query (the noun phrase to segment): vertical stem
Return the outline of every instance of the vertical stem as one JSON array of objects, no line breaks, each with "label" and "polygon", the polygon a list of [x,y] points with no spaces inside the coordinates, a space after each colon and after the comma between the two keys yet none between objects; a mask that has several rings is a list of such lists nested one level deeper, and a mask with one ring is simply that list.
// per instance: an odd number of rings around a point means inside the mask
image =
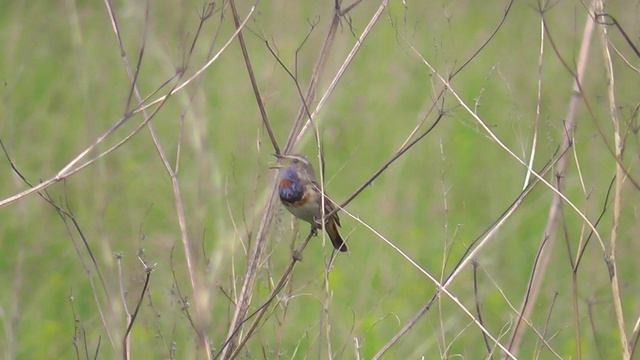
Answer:
[{"label": "vertical stem", "polygon": [[[537,270],[532,276],[527,288],[530,289],[525,296],[518,320],[514,328],[509,348],[512,353],[517,354],[526,329],[523,325],[523,319],[529,319],[537,300],[551,254],[555,231],[560,212],[562,201],[560,194],[554,193],[543,235],[543,246],[538,259],[539,263],[532,267]],[[594,24],[594,19],[590,16],[591,12],[587,17],[583,34],[577,66],[576,76],[573,86],[573,93],[570,100],[564,126],[563,139],[561,149],[568,148],[572,142],[571,138],[575,127],[575,115],[578,102],[580,98],[580,88],[586,67]],[[559,160],[556,170],[558,191],[560,191],[569,158],[565,153]],[[590,10],[594,8],[596,0],[593,0]]]},{"label": "vertical stem", "polygon": [[[610,239],[610,245],[606,260],[609,271],[612,296],[622,351],[623,359],[627,360],[631,358],[630,348],[625,329],[624,315],[622,307],[621,296],[616,261],[616,247],[622,201],[621,194],[623,184],[625,177],[624,169],[622,168],[623,152],[624,145],[621,139],[619,122],[616,111],[615,86],[612,61],[608,46],[607,26],[600,26],[603,55],[605,62],[607,81],[607,89],[610,114],[613,125],[614,135],[616,166],[615,171],[616,175],[614,191],[613,206],[613,215]],[[604,13],[604,5],[602,0],[599,0],[597,5],[599,13]]]}]

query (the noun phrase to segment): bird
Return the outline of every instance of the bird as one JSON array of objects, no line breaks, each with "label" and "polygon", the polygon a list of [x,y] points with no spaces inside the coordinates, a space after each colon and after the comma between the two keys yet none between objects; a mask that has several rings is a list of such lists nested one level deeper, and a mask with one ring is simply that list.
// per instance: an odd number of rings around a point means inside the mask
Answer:
[{"label": "bird", "polygon": [[[321,221],[323,214],[321,210],[322,198],[320,187],[317,182],[313,167],[305,156],[298,154],[288,154],[286,155],[276,155],[277,161],[273,168],[279,169],[277,183],[279,198],[286,209],[297,218],[309,223],[313,234],[322,228]],[[348,249],[338,230],[341,225],[338,215],[334,210],[335,206],[328,197],[324,195],[324,212],[325,216],[332,213],[325,221],[325,229],[335,249],[345,253]]]}]

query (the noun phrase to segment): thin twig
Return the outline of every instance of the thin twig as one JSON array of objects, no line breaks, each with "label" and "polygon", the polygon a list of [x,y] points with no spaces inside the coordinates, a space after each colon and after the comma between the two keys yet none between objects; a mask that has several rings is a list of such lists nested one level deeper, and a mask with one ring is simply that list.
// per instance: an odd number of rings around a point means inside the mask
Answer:
[{"label": "thin twig", "polygon": [[[579,214],[583,214],[575,206],[564,197],[560,190],[568,162],[568,157],[561,157],[556,170],[558,189],[554,194],[548,215],[547,223],[544,230],[542,243],[547,244],[546,248],[540,247],[541,254],[539,258],[542,263],[533,265],[536,272],[532,272],[520,313],[525,320],[529,318],[537,301],[538,296],[551,255],[552,245],[555,239],[554,234],[562,201],[566,200]],[[576,77],[574,78],[573,91],[569,104],[566,117],[564,121],[565,130],[563,134],[562,147],[568,147],[572,145],[571,135],[575,127],[575,118],[577,103],[580,98],[579,93],[581,83],[585,72],[594,24],[593,18],[588,17],[586,21],[579,53]],[[519,320],[513,330],[509,348],[517,353],[526,330]],[[604,246],[601,237],[593,225],[587,220],[585,216],[581,215],[599,240],[601,245]]]},{"label": "thin twig", "polygon": [[[338,83],[351,63],[363,43],[373,28],[377,23],[388,4],[388,0],[382,0],[378,8],[364,29],[351,50],[342,64],[328,87],[319,101],[310,117],[310,118],[315,119],[320,111],[324,106],[329,97],[335,89]],[[311,122],[310,120],[307,120],[300,130],[296,137],[294,144],[299,143]]]},{"label": "thin twig", "polygon": [[345,207],[384,172],[390,165],[398,159],[433,130],[444,116],[444,112],[440,112],[429,128],[427,128],[424,132],[398,151],[387,161],[366,181],[345,200],[333,210],[325,216],[330,217],[340,209]]},{"label": "thin twig", "polygon": [[244,60],[258,106],[263,123],[267,131],[276,155],[280,155],[280,149],[271,126],[267,115],[253,70],[248,52],[241,29],[240,21],[235,4],[235,0],[228,0],[231,8],[236,29],[239,31],[237,37],[240,44]]},{"label": "thin twig", "polygon": [[[615,154],[615,150],[612,148],[604,131],[597,120],[597,118],[580,80],[579,68],[576,73],[575,73],[561,55],[558,47],[552,38],[546,21],[544,21],[545,31],[550,44],[556,56],[567,72],[569,72],[573,78],[577,89],[574,95],[579,97],[583,102],[591,120],[595,127],[606,149],[619,166],[621,167],[625,175],[631,184],[638,190],[640,190],[640,183],[631,174],[621,161]],[[592,16],[593,11],[589,11],[588,16],[594,23],[597,15]],[[595,3],[592,3],[592,9],[593,7]],[[543,16],[544,12],[540,12]]]},{"label": "thin twig", "polygon": [[[478,265],[476,260],[472,261],[473,277],[473,283],[474,299],[476,311],[479,322],[484,325],[484,320],[483,322],[482,315],[480,301],[478,293],[478,288],[477,271]],[[486,334],[482,333],[483,339],[488,352],[488,358],[493,360],[492,351],[492,347]]]},{"label": "thin twig", "polygon": [[[142,112],[153,143],[157,153],[171,181],[181,238],[183,244],[189,277],[193,291],[196,308],[196,313],[199,320],[199,325],[196,331],[200,341],[200,344],[210,359],[211,353],[208,338],[206,334],[207,316],[205,315],[207,310],[207,304],[202,303],[207,297],[203,295],[205,289],[201,287],[198,277],[196,260],[192,248],[191,242],[189,238],[184,207],[178,178],[176,172],[172,167],[155,131],[153,126],[149,120],[149,115],[143,108]],[[123,42],[119,28],[116,14],[112,7],[110,0],[105,0],[108,11],[111,18],[115,35],[121,48],[120,51],[126,70],[131,82],[132,91],[139,102],[143,101],[142,97],[138,88],[136,81],[144,51],[146,40],[148,17],[148,1],[145,13],[145,29],[143,33],[143,38],[136,71],[133,73]],[[200,24],[198,29],[202,29],[202,24],[210,17],[205,13],[200,19]],[[192,50],[201,32],[197,31],[192,42]],[[183,65],[184,69],[189,64],[191,52],[189,52],[188,56]]]},{"label": "thin twig", "polygon": [[241,328],[243,324],[252,318],[257,315],[250,327],[247,333],[228,358],[232,359],[237,356],[242,347],[244,346],[255,330],[259,322],[271,303],[287,283],[294,268],[297,262],[301,261],[302,259],[301,255],[314,233],[310,232],[299,247],[293,251],[291,261],[283,273],[278,282],[267,299],[258,309],[241,321],[238,325],[221,346],[221,350],[214,356],[214,360],[218,358],[222,355],[222,349],[227,348],[227,345],[233,338]]},{"label": "thin twig", "polygon": [[530,180],[531,173],[535,156],[540,118],[542,98],[543,72],[542,74],[544,49],[544,26],[541,18],[540,25],[540,47],[538,61],[538,74],[536,108],[536,112],[533,125],[533,134],[531,148],[531,152],[526,177],[525,175],[524,188]]},{"label": "thin twig", "polygon": [[[538,182],[537,178],[530,182],[527,188],[520,193],[516,198],[494,222],[479,236],[469,245],[452,271],[447,277],[442,286],[446,289],[466,265],[475,257],[478,252],[498,230],[515,211]],[[403,326],[393,337],[378,350],[373,359],[379,359],[407,333],[417,322],[421,318],[429,311],[433,303],[439,294],[438,290]],[[539,172],[544,175],[556,162],[552,161]],[[559,155],[562,156],[566,151],[566,149]]]},{"label": "thin twig", "polygon": [[[548,329],[551,317],[556,301],[558,297],[558,292],[556,291],[549,307],[549,309],[545,321],[542,334],[542,335],[543,340],[546,336]],[[542,351],[542,345],[537,345],[536,348],[535,354],[534,358],[537,360],[539,357]]]},{"label": "thin twig", "polygon": [[[305,97],[305,101],[301,103],[297,114],[289,133],[284,149],[285,154],[290,152],[296,144],[295,140],[300,130],[301,123],[308,111],[307,104],[314,102],[316,93],[320,78],[324,72],[325,66],[335,40],[336,31],[340,21],[340,16],[337,9],[335,9],[333,18],[326,35],[315,65],[313,71],[307,90]],[[297,70],[297,62],[296,64],[296,72]]]},{"label": "thin twig", "polygon": [[[610,237],[609,250],[605,260],[609,270],[610,283],[619,336],[623,359],[630,360],[631,356],[630,345],[626,333],[623,308],[619,284],[619,275],[617,270],[616,255],[616,248],[619,229],[620,216],[622,205],[622,189],[625,178],[625,174],[622,166],[624,146],[620,130],[620,125],[617,113],[617,107],[615,95],[615,81],[612,61],[608,46],[607,26],[600,26],[601,32],[602,48],[606,72],[607,82],[607,89],[609,108],[609,114],[611,118],[613,127],[616,164],[615,172],[616,176],[613,201],[613,216]],[[598,0],[597,6],[599,12],[604,12],[604,4],[602,0]]]},{"label": "thin twig", "polygon": [[[187,80],[174,86],[164,95],[147,104],[139,104],[136,109],[121,118],[105,132],[94,140],[91,145],[87,147],[78,154],[53,176],[36,185],[4,199],[0,200],[0,208],[5,207],[15,202],[40,191],[73,175],[96,161],[112,152],[129,140],[136,134],[153,118],[171,96],[185,87],[192,81],[203,73],[209,66],[215,62],[237,36],[238,30],[236,30],[218,52]],[[154,112],[149,116],[149,120],[142,121],[131,133],[118,143],[94,158],[80,164],[85,157],[95,149],[134,115],[152,106],[156,106]],[[252,7],[240,27],[243,28],[252,15],[256,7]]]},{"label": "thin twig", "polygon": [[[122,254],[116,254],[116,258],[118,273],[121,300],[126,317],[126,322],[127,324],[131,323],[132,316],[127,303],[125,293],[124,278],[122,270]],[[124,347],[123,347],[125,354],[124,358],[128,359],[130,356],[130,337],[126,336],[124,339]]]},{"label": "thin twig", "polygon": [[[479,116],[475,111],[471,109],[452,86],[449,80],[447,80],[438,72],[435,69],[413,45],[409,45],[414,52],[430,70],[435,75],[439,78],[441,82],[445,85],[456,100],[478,123],[485,131],[493,141],[497,144],[521,165],[527,168],[527,163],[523,160],[510,149]],[[533,170],[532,175],[540,180],[544,185],[555,193],[575,211],[578,215],[595,233],[603,249],[604,249],[604,243],[599,233],[585,214],[570,200],[558,189],[553,186],[539,174],[534,171]]]},{"label": "thin twig", "polygon": [[[57,213],[62,220],[66,228],[70,238],[74,244],[72,231],[66,220],[70,220],[78,235],[81,239],[85,249],[97,274],[108,303],[111,303],[111,296],[99,266],[87,239],[79,223],[73,213],[69,209],[65,209],[54,201],[45,190],[36,193],[51,206]],[[91,270],[87,267],[85,263],[81,261],[86,273],[89,274],[89,278],[98,310],[100,315],[101,320],[111,344],[115,349],[115,343],[102,308],[91,277]],[[13,171],[24,183],[33,188],[32,183],[24,176],[10,156],[1,138],[0,141],[0,146]],[[81,255],[80,251],[76,246],[76,250],[79,256]]]},{"label": "thin twig", "polygon": [[[574,319],[574,325],[576,348],[576,359],[580,360],[582,357],[582,350],[580,316],[580,311],[578,299],[578,275],[577,271],[572,271],[571,284],[571,290],[572,304]],[[567,222],[565,215],[564,208],[560,207],[560,214],[564,238],[566,246],[569,263],[572,270],[575,269],[575,265],[573,261],[573,255]]]},{"label": "thin twig", "polygon": [[[563,360],[563,357],[555,350],[554,350],[549,342],[553,337],[548,340],[544,338],[546,337],[538,330],[536,328],[530,320],[523,320],[527,326],[532,329],[537,337],[537,342],[541,342],[557,359]],[[518,310],[514,304],[510,301],[502,288],[498,284],[496,280],[485,270],[485,273],[501,295],[506,302],[509,307],[516,315],[520,316]],[[508,331],[503,335],[507,336]],[[553,309],[553,302],[551,306]],[[545,326],[549,326],[546,323]]]},{"label": "thin twig", "polygon": [[[492,335],[464,305],[460,300],[447,289],[447,283],[442,283],[437,280],[437,278],[428,271],[422,267],[414,260],[391,241],[371,226],[359,218],[343,208],[342,211],[353,219],[364,226],[391,247],[415,268],[428,278],[437,288],[437,294],[443,293],[457,305],[483,333],[503,351],[508,358],[515,359],[517,358],[503,345],[500,342],[496,337]],[[378,354],[372,359],[378,359],[383,354]]]},{"label": "thin twig", "polygon": [[128,323],[123,340],[123,356],[125,360],[129,359],[129,355],[128,342],[127,340],[129,337],[138,314],[146,292],[149,284],[152,268],[149,267],[143,262],[145,274],[145,281],[140,296],[133,313],[132,314],[131,319]]},{"label": "thin twig", "polygon": [[[598,350],[598,354],[600,359],[604,359],[601,346],[597,335],[597,329],[594,318],[593,313],[593,302],[591,299],[587,299],[587,305],[589,321],[596,349]],[[633,355],[633,350],[632,352],[632,357]]]},{"label": "thin twig", "polygon": [[[226,359],[228,353],[233,351],[234,344],[233,339],[239,328],[248,309],[249,304],[263,250],[266,244],[266,236],[273,217],[273,209],[276,202],[276,190],[275,181],[263,213],[258,230],[255,243],[248,261],[247,269],[228,331],[227,340],[221,350],[220,358]],[[307,92],[306,100],[301,107],[297,119],[292,127],[283,152],[288,153],[298,142],[299,137],[298,124],[305,114],[305,105],[314,96],[318,83],[319,77],[323,70],[332,45],[335,39],[335,32],[339,22],[337,9],[326,37],[313,73],[312,79]],[[354,49],[343,63],[333,81],[333,86],[342,75],[355,54]],[[319,109],[331,92],[327,91],[316,108]],[[375,24],[378,14],[376,13],[370,22]],[[364,38],[372,27],[368,27],[363,33]],[[358,48],[362,42],[358,42],[354,48]],[[386,0],[382,2],[386,5]]]}]

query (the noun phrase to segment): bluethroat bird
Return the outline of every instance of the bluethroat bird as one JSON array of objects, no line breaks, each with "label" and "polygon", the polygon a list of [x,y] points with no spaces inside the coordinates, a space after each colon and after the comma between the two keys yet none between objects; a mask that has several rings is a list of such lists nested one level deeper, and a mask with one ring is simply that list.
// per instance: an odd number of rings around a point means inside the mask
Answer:
[{"label": "bluethroat bird", "polygon": [[[279,169],[278,180],[278,189],[280,199],[283,204],[294,216],[311,224],[311,229],[314,233],[318,229],[322,228],[321,222],[322,214],[321,208],[322,200],[320,187],[317,182],[313,168],[310,162],[302,155],[278,155],[277,163],[273,168]],[[347,247],[337,230],[340,223],[339,216],[335,213],[325,220],[325,229],[335,249],[343,252],[347,252]],[[331,213],[335,208],[331,201],[325,196],[324,198],[325,214]]]}]

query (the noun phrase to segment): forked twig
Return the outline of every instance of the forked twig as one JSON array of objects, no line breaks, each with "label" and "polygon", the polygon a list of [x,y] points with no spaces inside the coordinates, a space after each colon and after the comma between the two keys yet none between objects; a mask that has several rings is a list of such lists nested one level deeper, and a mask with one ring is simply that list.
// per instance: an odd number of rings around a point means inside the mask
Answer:
[{"label": "forked twig", "polygon": [[124,337],[123,338],[123,359],[128,360],[129,358],[128,339],[132,330],[134,324],[137,317],[146,292],[148,288],[151,274],[152,268],[147,266],[142,259],[140,259],[144,266],[145,276],[145,281],[138,301],[136,304],[134,311],[131,315],[130,321],[128,322]]}]

